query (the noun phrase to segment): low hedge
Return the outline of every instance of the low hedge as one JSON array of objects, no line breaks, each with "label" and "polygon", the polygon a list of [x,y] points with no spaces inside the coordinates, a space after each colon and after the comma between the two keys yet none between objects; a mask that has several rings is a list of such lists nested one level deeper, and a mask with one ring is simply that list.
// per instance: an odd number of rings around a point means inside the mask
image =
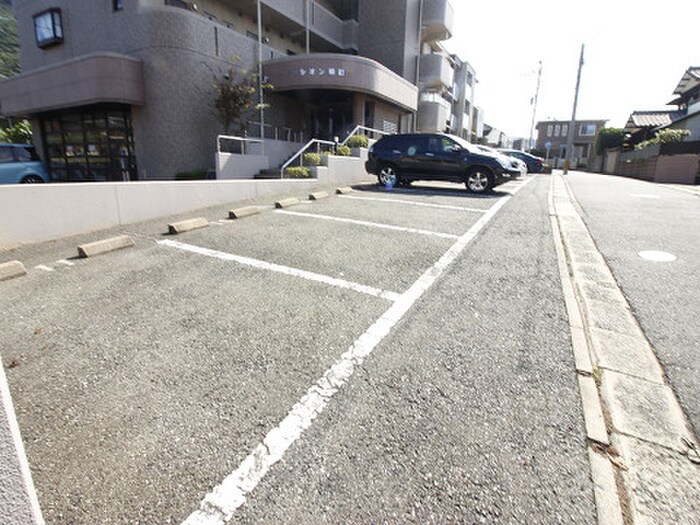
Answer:
[{"label": "low hedge", "polygon": [[285,169],[285,177],[290,178],[311,178],[311,170],[306,167],[289,167]]},{"label": "low hedge", "polygon": [[336,154],[339,156],[351,156],[351,151],[350,147],[343,145],[339,145],[337,148]]},{"label": "low hedge", "polygon": [[304,165],[309,166],[321,166],[321,154],[317,153],[307,153],[303,155],[303,161]]},{"label": "low hedge", "polygon": [[355,148],[360,147],[364,148],[368,147],[368,140],[367,136],[363,135],[353,135],[347,140],[346,145],[351,148]]}]

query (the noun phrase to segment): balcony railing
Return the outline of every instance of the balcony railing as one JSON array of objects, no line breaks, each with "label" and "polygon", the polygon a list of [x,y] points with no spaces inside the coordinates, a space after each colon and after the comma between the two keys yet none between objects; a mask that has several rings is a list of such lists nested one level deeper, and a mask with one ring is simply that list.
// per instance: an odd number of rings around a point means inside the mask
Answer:
[{"label": "balcony railing", "polygon": [[449,0],[424,0],[422,19],[422,37],[423,41],[439,41],[449,39],[452,35],[454,19],[454,12]]},{"label": "balcony railing", "polygon": [[454,71],[446,57],[438,54],[427,54],[421,56],[420,67],[420,76],[419,80],[421,89],[441,90],[446,90],[452,88],[454,77]]}]

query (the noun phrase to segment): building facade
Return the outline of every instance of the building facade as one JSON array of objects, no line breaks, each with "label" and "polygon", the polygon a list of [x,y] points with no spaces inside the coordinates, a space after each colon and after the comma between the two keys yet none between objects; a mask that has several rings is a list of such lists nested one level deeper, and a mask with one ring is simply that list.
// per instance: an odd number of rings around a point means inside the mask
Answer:
[{"label": "building facade", "polygon": [[452,33],[453,13],[449,0],[171,0],[13,0],[21,47],[22,74],[0,83],[0,115],[30,117],[37,146],[54,181],[171,179],[179,172],[212,167],[217,135],[223,132],[212,108],[214,75],[223,73],[232,62],[241,70],[255,70],[261,61],[263,76],[274,88],[265,94],[265,109],[248,124],[246,135],[301,144],[310,138],[341,138],[358,124],[388,132],[452,129],[450,111],[453,100],[454,62],[433,52]]},{"label": "building facade", "polygon": [[[555,167],[561,167],[567,157],[567,147],[570,121],[550,121],[539,121],[536,126],[537,132],[536,149],[545,152],[547,158]],[[595,141],[598,130],[604,127],[607,120],[576,120],[574,125],[573,146],[573,161],[572,166],[586,167],[592,165],[595,157]]]}]

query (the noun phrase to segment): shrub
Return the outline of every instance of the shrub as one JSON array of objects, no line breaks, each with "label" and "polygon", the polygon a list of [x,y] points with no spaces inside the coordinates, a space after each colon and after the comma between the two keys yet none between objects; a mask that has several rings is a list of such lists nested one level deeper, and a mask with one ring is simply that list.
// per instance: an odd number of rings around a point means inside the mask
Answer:
[{"label": "shrub", "polygon": [[364,148],[368,147],[368,140],[367,136],[363,135],[353,135],[347,140],[346,145],[351,148],[363,147]]},{"label": "shrub", "polygon": [[351,151],[350,147],[343,145],[339,145],[337,148],[336,154],[339,156],[349,156],[351,155]]},{"label": "shrub", "polygon": [[311,174],[310,169],[306,167],[289,167],[285,169],[285,176],[289,178],[310,178]]},{"label": "shrub", "polygon": [[686,137],[691,135],[690,130],[680,129],[664,129],[656,132],[654,138],[641,142],[635,146],[635,150],[641,150],[652,145],[656,144],[676,142],[682,142]]},{"label": "shrub", "polygon": [[322,160],[320,154],[316,153],[307,153],[303,155],[303,161],[304,165],[309,166],[320,166]]},{"label": "shrub", "polygon": [[184,172],[180,172],[175,175],[175,180],[179,181],[194,180],[205,180],[207,177],[207,169],[198,169],[190,171]]}]

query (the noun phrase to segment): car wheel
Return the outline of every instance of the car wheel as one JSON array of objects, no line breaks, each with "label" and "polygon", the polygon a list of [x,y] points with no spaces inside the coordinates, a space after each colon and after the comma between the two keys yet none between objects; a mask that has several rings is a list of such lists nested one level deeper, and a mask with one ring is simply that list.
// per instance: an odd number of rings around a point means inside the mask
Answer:
[{"label": "car wheel", "polygon": [[20,183],[27,184],[39,184],[44,183],[44,180],[40,177],[36,175],[28,175],[21,180]]},{"label": "car wheel", "polygon": [[398,183],[399,179],[397,170],[393,166],[387,165],[382,167],[378,176],[379,184],[380,184],[386,187],[394,187]]},{"label": "car wheel", "polygon": [[493,177],[491,173],[484,169],[479,168],[471,171],[467,174],[467,178],[465,184],[469,191],[475,193],[485,193],[491,190],[493,186]]}]

